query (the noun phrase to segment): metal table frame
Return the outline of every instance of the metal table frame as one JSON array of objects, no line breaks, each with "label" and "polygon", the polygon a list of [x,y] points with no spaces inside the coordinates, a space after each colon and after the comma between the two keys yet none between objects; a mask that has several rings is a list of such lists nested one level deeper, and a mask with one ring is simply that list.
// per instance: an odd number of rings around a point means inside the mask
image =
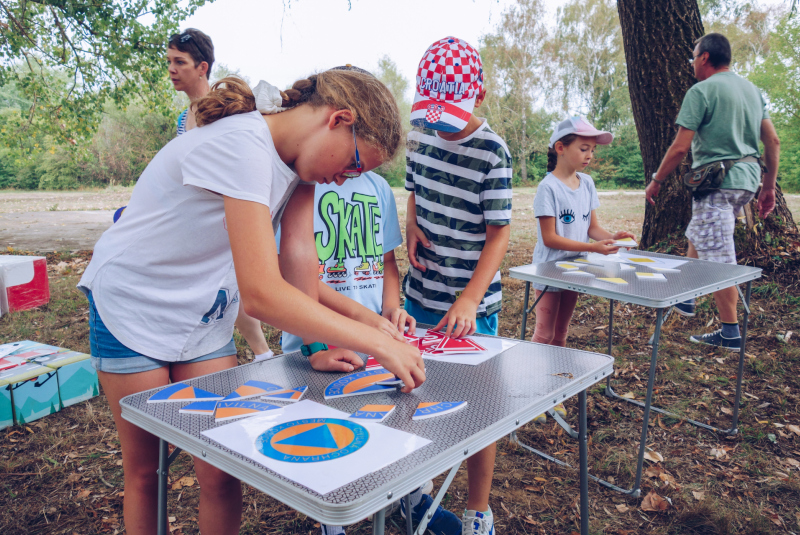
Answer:
[{"label": "metal table frame", "polygon": [[[588,477],[607,488],[635,497],[640,497],[644,455],[646,447],[650,412],[652,411],[685,421],[699,427],[727,435],[738,434],[738,421],[750,306],[752,281],[761,277],[761,268],[723,264],[727,271],[737,271],[734,275],[707,285],[677,292],[666,298],[654,298],[644,295],[628,295],[622,290],[611,290],[607,288],[590,286],[574,279],[569,280],[535,274],[528,272],[537,265],[522,266],[510,269],[510,276],[525,281],[525,288],[520,339],[525,339],[528,314],[534,309],[544,292],[528,307],[531,283],[535,282],[550,287],[554,287],[586,294],[609,298],[610,302],[608,333],[608,355],[612,357],[613,339],[613,316],[615,300],[657,309],[655,331],[649,342],[652,346],[650,366],[645,403],[619,396],[611,386],[611,375],[607,376],[605,393],[608,397],[630,403],[644,409],[635,480],[632,488],[626,490],[589,473]],[[736,390],[731,428],[722,429],[694,420],[682,417],[664,409],[651,406],[654,387],[661,330],[664,321],[672,311],[672,306],[688,299],[703,296],[735,285],[742,302],[744,310],[741,334],[742,340],[739,355]],[[509,439],[522,447],[548,460],[565,467],[570,465],[522,442],[512,433]],[[690,263],[703,263],[719,268],[720,264],[694,259],[641,251],[637,251],[637,255],[659,258],[679,258]],[[551,409],[548,413],[573,438],[577,438],[579,433]],[[550,267],[560,272],[553,261],[541,264],[545,268]],[[608,267],[586,265],[588,269],[604,270]],[[739,285],[745,283],[747,288],[743,294]],[[613,276],[623,276],[625,272],[616,272]]]},{"label": "metal table frame", "polygon": [[[579,399],[579,441],[581,533],[588,534],[588,463],[586,429],[586,390],[613,372],[613,358],[596,353],[523,342],[476,367],[425,360],[429,382],[413,392],[423,395],[426,388],[435,395],[446,388],[458,388],[464,399],[476,400],[490,397],[497,384],[510,389],[505,398],[497,398],[497,407],[473,408],[472,401],[465,410],[443,418],[422,431],[432,434],[441,433],[441,439],[434,449],[428,450],[434,443],[370,475],[322,496],[285,478],[201,435],[202,430],[214,427],[213,419],[200,420],[203,416],[177,415],[180,403],[146,404],[146,399],[158,389],[132,395],[121,400],[122,418],[159,437],[158,500],[158,534],[167,534],[167,479],[169,466],[182,449],[318,521],[334,525],[348,525],[373,515],[373,534],[384,534],[386,508],[398,497],[407,499],[420,483],[450,470],[431,507],[416,530],[407,522],[408,533],[423,534],[431,515],[443,498],[463,460],[524,425],[540,413],[577,394]],[[327,385],[341,375],[313,371],[299,352],[239,367],[183,382],[221,393],[222,385],[239,384],[250,377],[264,380],[271,377],[302,377],[310,387],[305,397],[342,409],[349,403],[357,408],[367,402],[385,402],[398,404],[397,414],[407,412],[421,400],[413,394],[391,393],[323,401],[320,385]],[[546,376],[565,361],[575,373],[571,378]],[[485,420],[487,427],[466,427],[459,413],[472,420],[475,415]],[[467,377],[474,382],[465,396],[464,385],[457,377]],[[482,379],[487,372],[499,374],[496,381]],[[399,429],[412,424],[403,420],[393,425]],[[435,378],[454,378],[435,385]],[[170,443],[177,447],[170,455],[168,449]],[[483,392],[474,386],[483,384],[487,384]]]}]

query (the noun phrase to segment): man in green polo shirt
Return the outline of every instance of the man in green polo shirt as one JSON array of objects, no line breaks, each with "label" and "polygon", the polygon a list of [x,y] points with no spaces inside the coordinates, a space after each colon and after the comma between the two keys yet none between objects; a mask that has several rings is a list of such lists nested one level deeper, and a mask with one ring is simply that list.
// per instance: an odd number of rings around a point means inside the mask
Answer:
[{"label": "man in green polo shirt", "polygon": [[[697,40],[691,61],[698,82],[686,93],[676,122],[679,127],[676,137],[646,189],[646,199],[653,205],[663,183],[691,150],[694,169],[720,160],[737,161],[726,173],[720,188],[692,202],[692,219],[685,232],[689,242],[687,256],[716,262],[736,264],[733,235],[736,218],[746,204],[752,200],[761,182],[758,206],[760,217],[765,219],[774,208],[779,154],[779,140],[768,114],[763,96],[753,84],[730,71],[731,49],[727,37],[713,32]],[[723,328],[710,333],[690,337],[690,341],[739,351],[741,342],[737,313],[738,296],[735,286],[714,293]],[[685,316],[695,316],[695,304],[693,299],[675,306],[675,311]],[[760,166],[756,159],[759,155],[759,139],[764,145],[764,160],[767,170],[762,179]]]}]

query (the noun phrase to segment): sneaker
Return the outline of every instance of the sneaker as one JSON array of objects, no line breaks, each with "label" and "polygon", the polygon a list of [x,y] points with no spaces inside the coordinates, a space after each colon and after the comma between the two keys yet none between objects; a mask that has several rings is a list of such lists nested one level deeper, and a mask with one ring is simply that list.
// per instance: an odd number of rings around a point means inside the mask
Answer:
[{"label": "sneaker", "polygon": [[[427,525],[427,531],[436,535],[460,535],[462,532],[462,522],[456,515],[439,505]],[[417,526],[425,513],[427,512],[433,501],[430,495],[424,494],[420,503],[412,509],[412,517],[414,525]],[[405,502],[401,500],[401,516],[406,519]]]},{"label": "sneaker", "polygon": [[[397,512],[401,507],[401,501],[406,498],[404,497],[397,500],[392,503],[389,508],[386,512],[386,515],[389,516]],[[433,492],[433,482],[434,481],[430,480],[417,489],[424,495],[426,494],[429,495]]]},{"label": "sneaker", "polygon": [[491,511],[487,514],[471,510],[465,510],[461,522],[463,526],[462,531],[462,535],[494,535],[494,526],[493,517]]},{"label": "sneaker", "polygon": [[675,312],[683,316],[688,317],[693,317],[696,315],[695,310],[695,303],[683,302],[674,305],[673,308]]},{"label": "sneaker", "polygon": [[545,424],[547,420],[546,415],[544,412],[533,419],[533,422],[541,425]]},{"label": "sneaker", "polygon": [[709,333],[697,336],[690,336],[690,342],[699,343],[724,348],[733,351],[740,351],[741,343],[741,337],[729,338],[722,336],[722,331],[720,328],[719,330]]},{"label": "sneaker", "polygon": [[553,411],[563,418],[567,418],[567,413],[563,403],[560,403],[554,407]]}]

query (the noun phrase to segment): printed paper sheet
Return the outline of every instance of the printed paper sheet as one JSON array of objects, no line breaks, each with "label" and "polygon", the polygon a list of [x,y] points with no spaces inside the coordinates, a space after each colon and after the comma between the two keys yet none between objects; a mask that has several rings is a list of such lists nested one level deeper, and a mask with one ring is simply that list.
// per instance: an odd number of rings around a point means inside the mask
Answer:
[{"label": "printed paper sheet", "polygon": [[270,411],[261,416],[249,418],[203,432],[205,436],[318,493],[325,494],[386,466],[429,444],[430,440],[377,423],[351,421],[348,414],[309,400],[305,400],[278,410]]}]

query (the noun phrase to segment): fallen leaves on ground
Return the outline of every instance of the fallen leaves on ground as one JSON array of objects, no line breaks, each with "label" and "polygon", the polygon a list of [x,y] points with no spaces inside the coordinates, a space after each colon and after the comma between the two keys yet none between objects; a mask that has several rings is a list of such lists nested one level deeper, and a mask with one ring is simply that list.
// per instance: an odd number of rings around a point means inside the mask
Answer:
[{"label": "fallen leaves on ground", "polygon": [[660,453],[653,451],[648,450],[644,454],[644,459],[648,460],[655,463],[658,462],[663,462],[664,458]]},{"label": "fallen leaves on ground", "polygon": [[669,508],[669,502],[653,491],[650,491],[644,498],[640,507],[642,511],[663,512]]},{"label": "fallen leaves on ground", "polygon": [[703,491],[692,491],[692,494],[696,500],[701,501],[705,499],[705,492]]}]

